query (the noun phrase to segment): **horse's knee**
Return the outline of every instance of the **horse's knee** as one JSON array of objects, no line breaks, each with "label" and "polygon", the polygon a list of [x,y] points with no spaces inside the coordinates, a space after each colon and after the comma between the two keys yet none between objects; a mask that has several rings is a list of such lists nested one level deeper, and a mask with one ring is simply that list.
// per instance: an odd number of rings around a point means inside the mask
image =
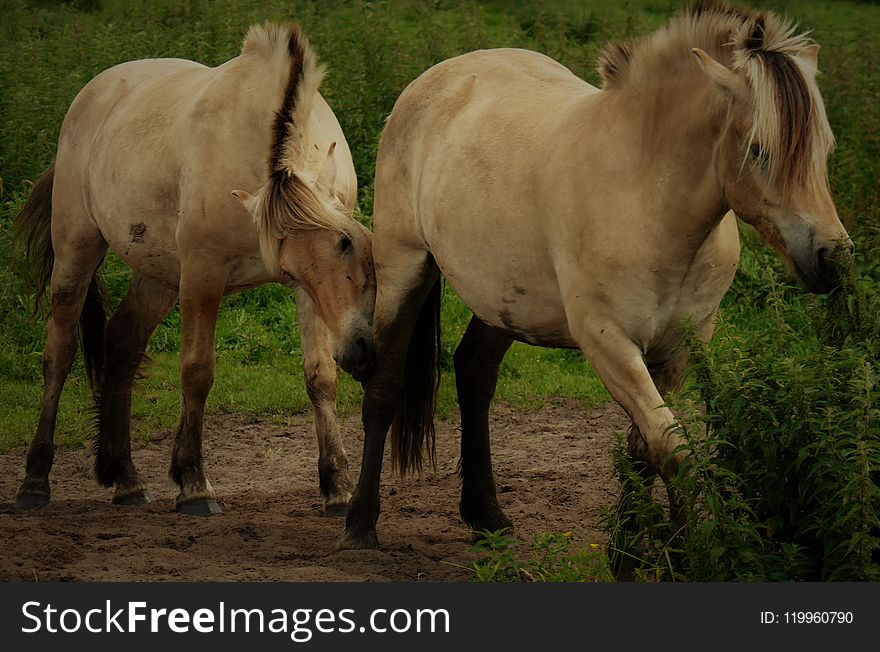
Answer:
[{"label": "horse's knee", "polygon": [[335,366],[324,364],[320,361],[316,362],[306,361],[304,365],[304,372],[306,388],[310,400],[314,403],[330,400],[335,402],[336,392],[336,377]]},{"label": "horse's knee", "polygon": [[203,404],[207,398],[214,381],[215,364],[213,354],[204,359],[197,360],[192,359],[181,362],[180,374],[181,378],[181,388],[187,400]]},{"label": "horse's knee", "polygon": [[394,416],[404,393],[405,385],[403,377],[381,377],[375,374],[365,386],[362,416],[366,424],[368,418]]}]

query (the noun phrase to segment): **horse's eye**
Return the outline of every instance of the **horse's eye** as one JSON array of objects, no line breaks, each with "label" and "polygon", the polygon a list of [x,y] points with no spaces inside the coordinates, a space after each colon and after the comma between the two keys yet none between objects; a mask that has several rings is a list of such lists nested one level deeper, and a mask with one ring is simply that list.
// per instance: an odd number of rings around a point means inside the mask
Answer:
[{"label": "horse's eye", "polygon": [[347,253],[352,247],[352,243],[351,239],[347,236],[343,235],[340,239],[339,244],[339,249],[340,253]]},{"label": "horse's eye", "polygon": [[750,147],[750,153],[753,160],[756,161],[760,160],[762,156],[762,149],[760,145],[756,143],[752,143]]}]

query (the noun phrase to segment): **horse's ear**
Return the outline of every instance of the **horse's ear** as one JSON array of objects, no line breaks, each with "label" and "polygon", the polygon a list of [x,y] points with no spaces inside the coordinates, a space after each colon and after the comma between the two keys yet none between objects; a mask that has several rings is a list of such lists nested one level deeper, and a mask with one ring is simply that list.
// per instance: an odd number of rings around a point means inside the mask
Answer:
[{"label": "horse's ear", "polygon": [[747,88],[744,81],[734,72],[715,60],[700,48],[693,48],[692,51],[699,63],[700,67],[710,80],[720,89],[736,98],[743,98],[747,96]]},{"label": "horse's ear", "polygon": [[798,55],[799,58],[808,63],[814,75],[818,69],[818,55],[820,48],[819,44],[814,43],[803,49]]},{"label": "horse's ear", "polygon": [[234,190],[230,193],[234,196],[243,204],[245,208],[249,210],[254,198],[251,194],[245,191],[241,190]]},{"label": "horse's ear", "polygon": [[337,168],[334,154],[337,142],[333,141],[330,145],[324,160],[321,166],[317,180],[319,184],[323,186],[328,192],[332,194],[336,178]]}]

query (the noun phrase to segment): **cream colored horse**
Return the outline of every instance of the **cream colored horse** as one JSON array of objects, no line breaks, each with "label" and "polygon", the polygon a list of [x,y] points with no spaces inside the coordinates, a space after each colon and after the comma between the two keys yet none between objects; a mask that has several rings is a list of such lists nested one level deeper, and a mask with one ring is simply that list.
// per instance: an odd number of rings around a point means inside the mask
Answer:
[{"label": "cream colored horse", "polygon": [[629,441],[631,453],[668,481],[680,463],[680,431],[662,396],[679,384],[688,356],[682,345],[682,322],[690,321],[707,341],[719,303],[732,282],[739,257],[738,230],[731,208],[778,249],[810,291],[825,292],[838,283],[833,257],[839,240],[847,238],[829,193],[825,164],[833,139],[815,82],[818,48],[771,13],[744,13],[718,6],[686,10],[663,28],[627,46],[609,46],[600,62],[603,90],[596,89],[541,53],[512,49],[477,51],[442,62],[412,82],[397,101],[380,143],[376,175],[374,250],[378,286],[374,333],[378,367],[366,387],[363,412],[365,441],[360,479],[350,505],[341,547],[375,547],[379,481],[385,436],[391,426],[393,458],[402,469],[420,468],[422,448],[432,449],[440,274],[475,314],[453,358],[462,421],[460,514],[472,528],[493,530],[511,525],[497,503],[490,457],[488,411],[503,356],[514,339],[542,346],[579,348],[635,424]]},{"label": "cream colored horse", "polygon": [[[28,451],[26,475],[15,504],[24,510],[48,502],[58,399],[76,351],[78,319],[99,413],[95,471],[101,484],[115,487],[112,502],[130,504],[149,500],[146,488],[132,463],[129,438],[132,383],[152,332],[179,299],[182,328],[180,367],[182,414],[173,449],[171,475],[180,487],[176,508],[194,515],[220,511],[203,467],[201,442],[205,401],[214,381],[214,330],[222,296],[269,282],[284,282],[296,295],[307,389],[315,408],[320,457],[319,478],[326,512],[341,514],[351,494],[347,460],[336,423],[336,362],[356,377],[365,376],[372,362],[371,325],[375,292],[370,232],[351,218],[357,189],[351,156],[337,120],[317,90],[324,73],[299,28],[268,25],[250,28],[240,55],[215,68],[179,59],[151,59],[120,64],[100,74],[80,91],[63,121],[55,163],[39,181],[17,222],[40,269],[40,296],[51,278],[51,311],[44,356],[44,395],[38,431]],[[133,271],[129,292],[106,326],[94,274],[110,246]]]}]

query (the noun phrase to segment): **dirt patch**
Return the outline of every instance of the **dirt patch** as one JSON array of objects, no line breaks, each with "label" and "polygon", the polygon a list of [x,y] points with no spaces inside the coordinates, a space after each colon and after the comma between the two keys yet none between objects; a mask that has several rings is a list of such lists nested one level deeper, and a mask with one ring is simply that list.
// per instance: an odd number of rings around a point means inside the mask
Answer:
[{"label": "dirt patch", "polygon": [[[156,498],[149,506],[121,507],[110,505],[111,490],[100,488],[92,478],[90,451],[58,449],[52,475],[53,502],[31,514],[16,513],[11,502],[23,476],[24,448],[0,455],[0,580],[310,580],[452,581],[469,579],[470,533],[458,517],[458,415],[438,422],[437,468],[420,479],[401,480],[384,473],[381,490],[382,510],[378,529],[381,551],[335,551],[334,546],[343,526],[342,519],[324,518],[317,483],[317,450],[311,416],[297,415],[281,422],[234,414],[214,414],[207,417],[205,451],[207,471],[225,512],[212,518],[185,517],[172,510],[177,487],[167,478],[172,432],[161,432],[134,451],[134,460]],[[494,462],[501,506],[515,524],[517,537],[529,541],[535,533],[572,531],[581,544],[603,540],[597,526],[603,507],[613,504],[618,488],[611,471],[610,453],[615,432],[625,431],[629,422],[616,404],[585,411],[574,401],[553,401],[539,411],[523,412],[498,404],[491,413]],[[349,417],[341,427],[356,479],[362,440],[359,417]]]}]

